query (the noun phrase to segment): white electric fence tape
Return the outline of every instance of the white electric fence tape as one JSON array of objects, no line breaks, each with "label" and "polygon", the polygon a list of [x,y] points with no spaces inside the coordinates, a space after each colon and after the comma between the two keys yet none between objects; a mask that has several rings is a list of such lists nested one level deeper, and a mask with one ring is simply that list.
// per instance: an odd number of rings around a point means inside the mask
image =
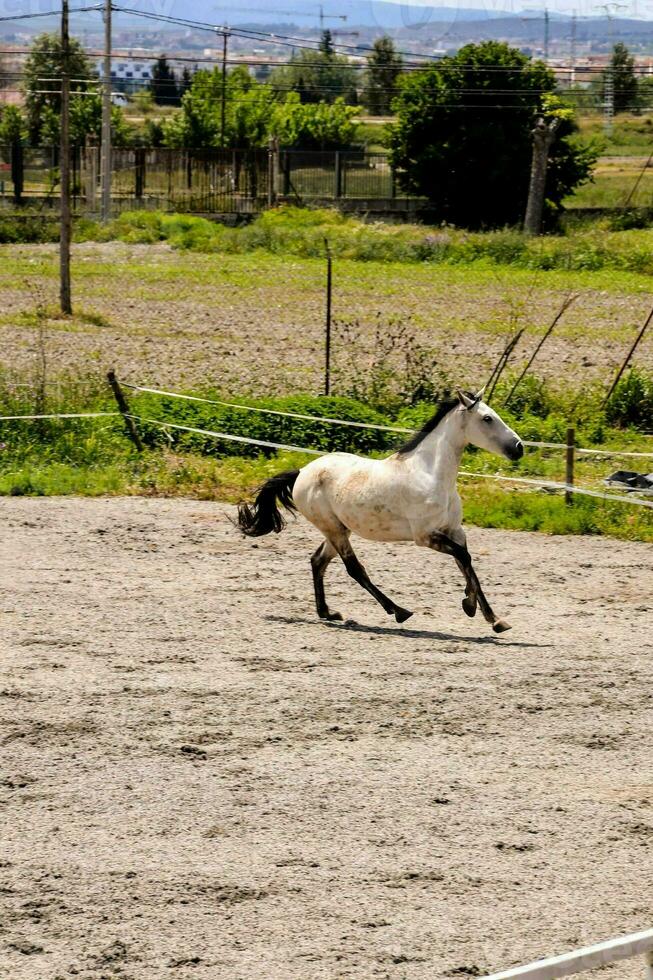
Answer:
[{"label": "white electric fence tape", "polygon": [[644,931],[575,950],[571,952],[510,969],[484,977],[484,980],[554,980],[611,963],[620,960],[641,955],[645,957],[645,969],[641,980],[649,980],[653,974],[651,952],[653,948],[653,928]]},{"label": "white electric fence tape", "polygon": [[[207,399],[197,396],[192,396],[156,388],[133,384],[121,381],[121,385],[132,390],[190,401],[253,412],[272,415],[360,428],[393,432],[404,434],[414,434],[414,429],[330,418],[245,405],[218,400]],[[653,453],[647,453],[613,450],[606,450],[575,447],[575,452],[593,455],[648,458],[653,458]],[[525,446],[534,448],[561,449],[566,449],[567,445],[563,443],[543,442],[522,440]]]},{"label": "white electric fence tape", "polygon": [[97,412],[95,413],[76,413],[54,414],[39,414],[6,416],[0,416],[0,422],[6,421],[23,420],[58,419],[87,418],[112,417],[119,417],[121,413],[117,412]]}]

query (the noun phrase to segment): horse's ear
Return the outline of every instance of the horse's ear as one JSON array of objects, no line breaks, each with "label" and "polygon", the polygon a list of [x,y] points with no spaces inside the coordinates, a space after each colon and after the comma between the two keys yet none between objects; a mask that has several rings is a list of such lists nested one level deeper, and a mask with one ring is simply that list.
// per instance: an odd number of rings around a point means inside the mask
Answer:
[{"label": "horse's ear", "polygon": [[474,400],[477,402],[480,401],[486,389],[487,385],[486,383],[474,396]]},{"label": "horse's ear", "polygon": [[456,394],[462,406],[467,409],[471,409],[476,403],[476,397],[470,392],[466,392],[459,388],[456,388]]}]

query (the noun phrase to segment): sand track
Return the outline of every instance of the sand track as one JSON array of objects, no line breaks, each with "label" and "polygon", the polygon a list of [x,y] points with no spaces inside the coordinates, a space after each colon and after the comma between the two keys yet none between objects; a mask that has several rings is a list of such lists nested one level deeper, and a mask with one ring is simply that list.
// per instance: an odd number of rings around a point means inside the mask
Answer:
[{"label": "sand track", "polygon": [[[469,541],[490,598],[515,629],[499,639],[462,614],[459,574],[446,558],[403,546],[359,545],[373,579],[417,615],[400,629],[333,563],[326,580],[330,601],[353,620],[343,625],[320,625],[314,617],[307,557],[317,537],[304,523],[255,544],[238,539],[220,504],[142,499],[4,499],[0,559],[0,621],[3,838],[0,853],[0,975],[11,980],[213,978],[462,978],[653,924],[653,696],[651,688],[652,549],[622,542],[472,530]],[[641,965],[631,961],[600,973],[611,978],[641,976]]]}]

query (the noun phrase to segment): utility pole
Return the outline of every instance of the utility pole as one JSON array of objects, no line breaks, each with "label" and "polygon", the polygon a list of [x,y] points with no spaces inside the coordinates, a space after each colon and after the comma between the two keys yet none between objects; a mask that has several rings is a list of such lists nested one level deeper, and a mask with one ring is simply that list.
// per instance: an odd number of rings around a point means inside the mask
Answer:
[{"label": "utility pole", "polygon": [[225,24],[222,29],[223,45],[221,81],[221,114],[220,137],[220,147],[224,149],[225,143],[226,115],[226,92],[227,70],[228,30]]},{"label": "utility pole", "polygon": [[606,68],[604,83],[604,132],[607,137],[611,136],[613,131],[614,109],[614,75],[612,65],[608,64]]},{"label": "utility pole", "polygon": [[68,315],[72,313],[70,271],[71,217],[70,158],[70,63],[69,24],[69,0],[62,0],[61,25],[61,49],[62,53],[61,76],[61,114],[60,137],[60,305],[62,314]]},{"label": "utility pole", "polygon": [[[543,61],[547,64],[549,55],[550,23],[550,17],[548,7],[544,7],[544,17],[543,57]],[[533,17],[522,17],[519,18],[523,22],[534,21],[539,20],[539,16]]]},{"label": "utility pole", "polygon": [[101,152],[101,189],[102,219],[105,223],[109,221],[111,214],[111,63],[112,35],[111,17],[112,11],[111,0],[104,0],[104,41],[102,103]]},{"label": "utility pole", "polygon": [[536,235],[540,233],[545,194],[546,176],[547,171],[549,150],[560,122],[560,118],[555,118],[548,123],[540,116],[533,131],[533,148],[529,192],[526,213],[524,223],[524,232],[528,235]]},{"label": "utility pole", "polygon": [[[612,65],[609,59],[604,76],[604,134],[609,137],[612,135],[614,114],[614,74]],[[615,10],[625,8],[626,4],[614,2],[603,3],[599,8],[605,11],[608,23],[608,34],[610,57],[611,60],[613,50],[613,26],[612,22]]]},{"label": "utility pole", "polygon": [[570,87],[574,87],[576,82],[575,71],[577,51],[576,52],[577,42],[577,15],[575,9],[572,13],[571,23],[570,44]]}]

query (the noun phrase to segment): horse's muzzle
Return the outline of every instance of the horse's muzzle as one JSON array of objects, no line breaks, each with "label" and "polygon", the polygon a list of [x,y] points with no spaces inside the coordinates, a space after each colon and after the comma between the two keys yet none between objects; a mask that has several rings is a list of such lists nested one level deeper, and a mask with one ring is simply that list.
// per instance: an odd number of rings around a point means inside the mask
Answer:
[{"label": "horse's muzzle", "polygon": [[516,461],[522,458],[524,453],[524,448],[522,443],[518,438],[508,449],[507,454],[510,460]]}]

